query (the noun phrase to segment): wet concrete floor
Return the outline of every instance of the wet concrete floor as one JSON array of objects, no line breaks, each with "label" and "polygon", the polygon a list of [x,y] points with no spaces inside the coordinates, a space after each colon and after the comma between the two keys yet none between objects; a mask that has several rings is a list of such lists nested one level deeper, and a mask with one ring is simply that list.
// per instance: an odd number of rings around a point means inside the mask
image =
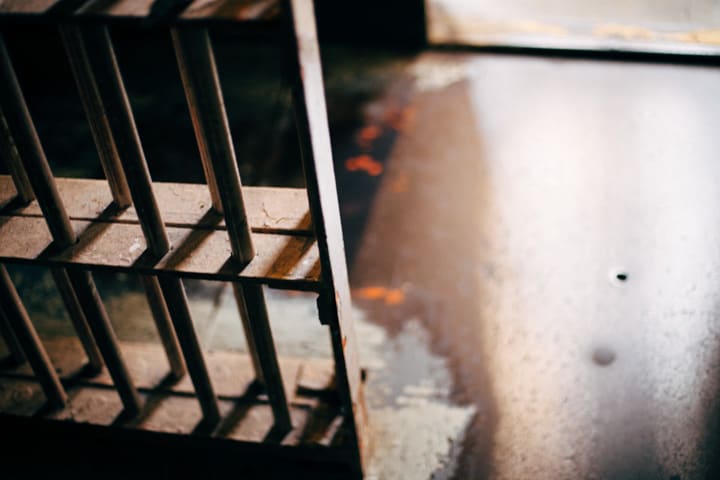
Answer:
[{"label": "wet concrete floor", "polygon": [[[367,395],[374,446],[367,477],[378,479],[652,478],[673,479],[713,478],[716,473],[720,314],[716,287],[720,279],[720,231],[712,204],[720,195],[720,170],[716,165],[718,112],[711,100],[720,94],[720,72],[710,68],[429,52],[415,56],[328,49],[325,53],[328,96],[338,181],[363,364],[369,369]],[[312,297],[269,291],[270,317],[281,355],[329,355],[326,332],[316,323]],[[245,349],[230,290],[211,283],[187,282],[194,316],[205,349]],[[121,338],[137,341],[154,340],[149,313],[134,279],[99,276],[99,286]],[[13,275],[44,336],[68,334],[60,306],[31,270],[14,268]],[[228,104],[240,153],[262,148],[244,128],[257,112],[234,109],[232,92]],[[272,138],[291,138],[291,125],[280,115],[260,132]],[[150,145],[168,140],[167,128],[138,119]],[[243,165],[246,177],[279,184],[297,182],[297,170],[286,169],[282,182]],[[48,123],[40,129],[56,153],[64,148],[62,132]],[[281,166],[292,144],[270,144]],[[172,157],[150,147],[149,161],[172,163]],[[182,96],[160,107],[181,112]],[[193,159],[196,151],[179,149],[173,152]],[[266,94],[250,89],[255,100]]]}]

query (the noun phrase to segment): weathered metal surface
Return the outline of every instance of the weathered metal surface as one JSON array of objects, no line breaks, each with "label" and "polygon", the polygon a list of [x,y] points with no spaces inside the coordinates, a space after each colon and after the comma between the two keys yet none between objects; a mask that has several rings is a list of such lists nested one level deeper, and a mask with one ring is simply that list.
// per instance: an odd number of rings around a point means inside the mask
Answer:
[{"label": "weathered metal surface", "polygon": [[356,445],[358,475],[362,476],[362,465],[361,452],[364,441],[361,429],[365,422],[360,389],[361,382],[356,339],[353,325],[346,262],[338,202],[326,108],[319,46],[317,40],[312,0],[286,0],[285,6],[289,22],[288,53],[288,72],[291,82],[298,135],[315,233],[319,246],[323,283],[318,305],[321,321],[329,326],[335,361],[340,397],[349,416],[348,427],[352,432],[352,438]]},{"label": "weathered metal surface", "polygon": [[[292,430],[286,434],[268,437],[274,425],[274,416],[266,396],[254,386],[254,377],[249,356],[230,352],[211,352],[207,354],[208,369],[218,389],[220,411],[223,417],[214,436],[250,442],[263,442],[279,438],[284,445],[313,444],[322,445],[321,439],[326,437],[340,406],[322,399],[332,397],[322,392],[316,392],[307,387],[317,382],[332,386],[332,366],[329,361],[282,358],[281,363],[289,392],[298,392],[290,398]],[[169,367],[159,345],[124,343],[121,348],[125,353],[129,370],[136,380],[145,405],[143,412],[135,419],[121,422],[142,429],[188,434],[193,432],[202,420],[202,414],[193,395],[194,389],[187,377],[177,382],[168,382]],[[47,414],[47,418],[111,425],[117,422],[123,408],[116,395],[106,387],[112,386],[112,381],[105,371],[94,377],[77,376],[83,364],[83,353],[77,341],[68,337],[47,341],[48,351],[62,378],[69,386],[70,403],[67,408]],[[0,412],[22,415],[35,415],[41,412],[43,402],[37,393],[37,385],[28,366],[0,370]]]},{"label": "weathered metal surface", "polygon": [[0,265],[0,308],[4,317],[8,323],[41,385],[48,403],[53,408],[59,408],[65,405],[67,398],[66,393],[34,328],[4,265]]},{"label": "weathered metal surface", "polygon": [[39,15],[47,13],[53,7],[63,1],[61,0],[3,0],[0,4],[0,16],[7,15],[7,16],[18,15]]},{"label": "weathered metal surface", "polygon": [[[295,235],[310,235],[312,231],[306,190],[296,188],[252,187],[244,185],[243,189],[249,224],[253,232]],[[205,229],[225,229],[225,220],[211,214],[212,205],[207,186],[197,184],[153,182],[153,189],[164,221],[167,226],[186,227],[201,227]],[[109,221],[137,223],[139,218],[133,206],[118,212],[112,211],[111,205],[113,198],[108,190],[106,181],[90,179],[55,178],[59,193],[71,220],[94,220],[100,218]],[[10,176],[0,175],[0,208],[5,215],[42,216],[38,203],[32,202],[26,206],[16,206],[12,209],[8,205],[17,194]]]},{"label": "weathered metal surface", "polygon": [[273,20],[277,18],[280,12],[280,2],[277,0],[237,0],[233,1],[201,0],[194,0],[182,12],[179,16],[179,20],[216,20],[229,21],[235,23]]},{"label": "weathered metal surface", "polygon": [[[136,209],[147,245],[147,254],[154,259],[160,258],[170,250],[170,241],[153,192],[150,175],[127,95],[117,63],[107,27],[87,27],[82,34],[90,68],[97,82],[99,98],[108,116],[108,124],[117,152],[117,156],[128,180],[132,199]],[[176,276],[163,275],[158,278],[160,287],[176,332],[205,420],[211,425],[216,423],[220,417],[217,402],[195,331],[182,281]]]},{"label": "weathered metal surface", "polygon": [[73,26],[60,26],[59,30],[83,105],[88,122],[114,202],[119,207],[128,207],[132,202],[129,186],[120,162],[119,156],[108,119],[84,44],[80,28]]},{"label": "weathered metal surface", "polygon": [[64,247],[73,244],[76,240],[75,232],[73,231],[57,190],[46,158],[26,104],[3,40],[0,36],[0,107],[6,119],[9,133],[15,144],[29,182],[32,187],[49,229],[58,245]]},{"label": "weathered metal surface", "polygon": [[72,221],[73,225],[80,234],[78,243],[58,253],[51,247],[52,239],[43,220],[36,217],[0,217],[0,261],[31,263],[53,266],[77,266],[129,273],[151,274],[168,273],[183,277],[225,280],[243,280],[252,283],[260,283],[279,288],[315,291],[319,288],[320,269],[317,245],[313,238],[270,234],[252,234],[259,253],[243,268],[237,266],[231,259],[230,245],[225,232],[199,229],[175,228],[167,229],[173,247],[169,254],[157,262],[144,255],[146,245],[139,225],[116,223]]},{"label": "weathered metal surface", "polygon": [[[233,260],[240,265],[246,265],[256,254],[247,218],[243,192],[221,88],[207,29],[183,28],[172,30],[172,36],[180,71],[200,150],[208,185],[217,189],[216,196],[220,198],[227,227]],[[266,389],[271,402],[277,431],[287,432],[291,429],[288,407],[271,331],[262,286],[242,285],[234,291],[255,366],[259,367],[256,373]]]},{"label": "weathered metal surface", "polygon": [[186,372],[186,366],[176,333],[173,326],[169,310],[164,297],[157,277],[144,275],[141,278],[152,314],[152,316],[165,351],[167,359],[171,367],[172,376],[176,379],[182,378]]},{"label": "weathered metal surface", "polygon": [[96,343],[89,325],[66,270],[62,268],[52,268],[51,273],[77,335],[82,344],[88,360],[88,366],[94,372],[100,371],[104,365],[104,361]]},{"label": "weathered metal surface", "polygon": [[[0,109],[0,156],[3,160],[12,177],[12,182],[19,202],[24,205],[32,201],[35,197],[30,182],[24,169],[16,146],[11,134],[5,117]],[[4,203],[0,201],[0,205]]]},{"label": "weathered metal surface", "polygon": [[[43,214],[43,218],[52,236],[53,248],[64,248],[75,243],[77,236],[64,208],[46,158],[2,39],[0,39],[0,104],[8,123],[8,129],[17,146],[18,152]],[[139,399],[131,380],[128,375],[108,318],[91,276],[89,272],[68,271],[68,276],[75,294],[81,306],[104,359],[112,375],[128,414],[132,415],[139,410]],[[26,239],[22,236],[17,236],[14,242],[3,242],[22,244]],[[22,322],[10,316],[11,324],[17,320],[16,334]],[[22,345],[25,341],[30,346],[29,339],[19,338]],[[46,372],[38,370],[37,375],[46,376]],[[56,403],[59,397],[51,398],[51,402]],[[42,368],[42,362],[37,361],[38,368]]]},{"label": "weathered metal surface", "polygon": [[93,334],[99,348],[102,353],[105,363],[124,406],[126,414],[130,416],[136,415],[141,410],[141,401],[120,350],[119,345],[108,316],[91,275],[88,271],[71,269],[67,273]]},{"label": "weathered metal surface", "polygon": [[210,379],[205,360],[193,324],[185,291],[182,282],[179,278],[161,274],[158,278],[163,295],[166,299],[168,308],[186,361],[188,372],[192,381],[197,399],[201,406],[204,418],[208,425],[215,425],[220,418],[216,395]]}]

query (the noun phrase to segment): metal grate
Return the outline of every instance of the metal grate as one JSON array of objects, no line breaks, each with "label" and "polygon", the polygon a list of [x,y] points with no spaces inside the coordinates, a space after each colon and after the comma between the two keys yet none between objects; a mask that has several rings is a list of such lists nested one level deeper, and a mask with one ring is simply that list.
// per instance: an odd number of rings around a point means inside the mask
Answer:
[{"label": "metal grate", "polygon": [[[48,266],[69,313],[92,375],[101,375],[105,366],[128,419],[141,416],[146,406],[112,328],[91,274],[95,269],[140,274],[173,379],[189,375],[193,394],[201,408],[204,425],[212,432],[223,419],[217,393],[193,326],[182,278],[198,278],[231,282],[248,344],[255,380],[262,385],[272,411],[272,431],[281,438],[295,428],[268,320],[263,286],[317,292],[320,321],[329,328],[334,355],[334,393],[338,400],[336,427],[343,431],[343,442],[326,441],[324,446],[352,452],[349,461],[358,477],[362,475],[360,453],[363,419],[360,373],[350,312],[348,286],[312,0],[179,2],[153,1],[4,1],[0,3],[0,22],[35,21],[58,27],[107,180],[55,178],[50,170],[6,48],[0,38],[0,152],[11,174],[0,179],[0,261]],[[238,29],[268,29],[286,44],[287,75],[291,83],[307,190],[242,187],[208,30],[218,24]],[[207,185],[153,184],[107,28],[115,22],[132,22],[170,32],[193,124]],[[0,331],[16,364],[28,362],[52,412],[68,408],[68,394],[32,324],[4,266],[0,266]],[[266,204],[283,211],[282,222],[268,222]]]}]

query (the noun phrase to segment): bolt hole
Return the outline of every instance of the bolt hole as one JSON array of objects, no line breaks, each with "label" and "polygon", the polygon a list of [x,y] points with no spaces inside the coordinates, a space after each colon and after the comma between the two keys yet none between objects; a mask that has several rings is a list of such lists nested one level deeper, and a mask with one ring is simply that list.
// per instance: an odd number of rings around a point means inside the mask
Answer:
[{"label": "bolt hole", "polygon": [[609,348],[605,347],[599,347],[594,350],[592,355],[592,359],[595,364],[599,366],[607,366],[613,363],[616,357],[615,352]]},{"label": "bolt hole", "polygon": [[624,282],[628,280],[628,274],[624,272],[621,272],[616,274],[616,279],[621,282]]}]

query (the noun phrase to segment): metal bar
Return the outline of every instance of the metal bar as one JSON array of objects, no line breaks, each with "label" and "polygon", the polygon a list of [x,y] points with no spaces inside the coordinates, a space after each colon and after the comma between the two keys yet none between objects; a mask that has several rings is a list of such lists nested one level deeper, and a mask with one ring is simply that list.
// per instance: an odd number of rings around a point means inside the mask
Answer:
[{"label": "metal bar", "polygon": [[170,314],[157,277],[143,275],[141,277],[153,318],[165,351],[171,370],[173,377],[177,379],[182,378],[186,372],[186,366]]},{"label": "metal bar", "polygon": [[71,321],[87,356],[90,368],[93,373],[98,373],[102,370],[104,363],[102,356],[93,336],[92,332],[68,275],[67,270],[62,268],[51,268],[51,273],[66,308]]},{"label": "metal bar", "polygon": [[[57,188],[39,139],[25,102],[6,49],[4,43],[0,37],[0,104],[6,116],[10,133],[16,143],[20,157],[57,248],[66,248],[75,243],[77,239],[58,193]],[[133,414],[139,411],[140,404],[139,397],[123,361],[109,321],[103,305],[98,295],[91,275],[87,272],[71,272],[67,272],[71,284],[94,336],[128,414]]]},{"label": "metal bar", "polygon": [[0,265],[0,308],[9,323],[48,400],[49,405],[53,408],[63,408],[67,401],[67,395],[51,362],[33,326],[17,292],[4,265]]},{"label": "metal bar", "polygon": [[35,197],[27,175],[23,167],[15,144],[12,137],[4,115],[0,108],[0,153],[2,157],[6,159],[6,165],[12,177],[18,197],[22,203],[26,204],[32,201]]},{"label": "metal bar", "polygon": [[[83,42],[96,82],[101,101],[104,106],[120,160],[130,186],[130,190],[150,253],[154,258],[159,258],[169,251],[170,244],[152,188],[151,179],[130,105],[115,56],[107,27],[90,26],[83,30]],[[217,422],[220,417],[217,401],[193,326],[183,285],[179,279],[162,276],[158,280],[180,343],[191,378],[206,421],[211,424]]]},{"label": "metal bar", "polygon": [[[56,283],[78,336],[88,357],[90,368],[95,372],[99,372],[103,366],[103,362],[99,352],[73,290],[67,278],[66,271],[56,268],[51,270]],[[4,117],[0,111],[1,118],[0,145],[8,160],[8,164],[14,184],[19,196],[23,201],[28,202],[35,198],[32,187],[28,178],[6,121]]]},{"label": "metal bar", "polygon": [[94,25],[86,27],[83,31],[84,46],[107,118],[113,137],[119,159],[128,181],[131,195],[151,254],[156,257],[164,255],[169,249],[170,245],[152,189],[151,179],[128,99],[113,49],[107,27]]},{"label": "metal bar", "polygon": [[60,248],[64,248],[76,242],[77,237],[71,225],[60,198],[44,153],[25,102],[5,45],[4,41],[0,36],[0,106],[6,118],[10,135],[14,140],[28,178],[53,237]]},{"label": "metal bar", "polygon": [[131,205],[132,201],[128,184],[121,165],[108,120],[87,56],[79,27],[75,26],[60,26],[59,30],[71,67],[96,146],[102,167],[110,187],[114,201],[119,207],[126,207]]},{"label": "metal bar", "polygon": [[338,385],[339,396],[349,420],[348,425],[353,443],[357,446],[355,465],[358,477],[362,477],[362,450],[367,441],[363,434],[364,412],[361,394],[361,375],[357,355],[357,340],[354,329],[341,223],[324,91],[322,69],[314,13],[313,0],[283,0],[288,35],[287,42],[287,74],[291,84],[297,129],[303,167],[314,229],[319,248],[323,284],[318,300],[318,308],[322,321],[330,327]]},{"label": "metal bar", "polygon": [[171,314],[187,363],[187,367],[203,412],[204,420],[211,425],[217,423],[220,418],[220,414],[216,398],[202,352],[193,325],[187,302],[187,298],[180,279],[161,274],[158,279],[169,308],[173,309]]},{"label": "metal bar", "polygon": [[122,357],[118,342],[111,325],[107,314],[92,277],[88,271],[71,269],[66,272],[90,325],[93,334],[102,353],[108,369],[124,405],[126,414],[132,416],[139,413],[142,402],[132,381],[127,367]]},{"label": "metal bar", "polygon": [[[80,28],[76,26],[60,26],[59,29],[70,63],[99,155],[115,204],[121,207],[131,206],[132,200],[130,190],[115,143],[112,130],[106,114],[103,102],[85,48]],[[174,377],[181,378],[186,372],[185,364],[165,301],[156,278],[151,276],[141,276],[150,308]]]},{"label": "metal bar", "polygon": [[5,342],[6,346],[9,351],[12,362],[16,365],[20,365],[25,362],[26,358],[19,342],[9,322],[0,308],[0,334]]},{"label": "metal bar", "polygon": [[275,420],[274,427],[278,432],[286,432],[292,429],[292,425],[288,406],[287,399],[267,314],[264,293],[261,285],[241,285],[247,316],[250,320],[247,324],[251,334],[248,338],[253,338],[256,353],[261,365],[263,375],[265,379],[265,385]]},{"label": "metal bar", "polygon": [[[247,264],[255,255],[242,191],[242,187],[212,48],[207,30],[203,28],[176,28],[171,30],[173,42],[186,95],[203,161],[211,163],[212,167],[205,168],[208,184],[218,189],[226,221],[233,257],[242,265]],[[286,396],[269,323],[262,287],[244,285],[234,290],[258,379],[264,383],[271,403],[275,420],[275,428],[279,431],[288,431],[292,428]]]}]

